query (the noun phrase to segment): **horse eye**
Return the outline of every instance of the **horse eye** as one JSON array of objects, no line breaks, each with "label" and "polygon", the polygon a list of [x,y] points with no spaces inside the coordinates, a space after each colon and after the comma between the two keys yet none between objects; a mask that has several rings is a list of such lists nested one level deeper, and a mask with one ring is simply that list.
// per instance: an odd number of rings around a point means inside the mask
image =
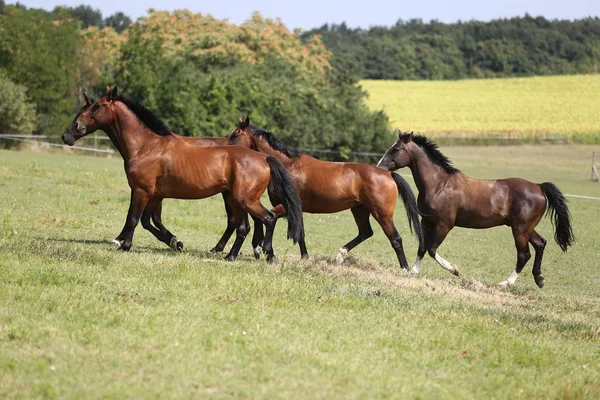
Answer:
[{"label": "horse eye", "polygon": [[97,104],[94,104],[90,110],[91,113],[93,113],[98,110],[99,106],[100,108],[99,104],[95,103]]}]

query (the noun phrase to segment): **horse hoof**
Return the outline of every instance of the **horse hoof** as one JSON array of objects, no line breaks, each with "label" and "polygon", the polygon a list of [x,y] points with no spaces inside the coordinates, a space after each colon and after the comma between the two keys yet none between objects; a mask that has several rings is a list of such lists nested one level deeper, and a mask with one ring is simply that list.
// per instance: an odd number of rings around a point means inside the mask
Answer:
[{"label": "horse hoof", "polygon": [[452,274],[456,276],[459,276],[460,274],[459,270],[458,269],[455,265],[451,265],[453,266],[453,269]]},{"label": "horse hoof", "polygon": [[115,239],[110,242],[115,245],[120,247],[122,243],[122,241],[117,239]]},{"label": "horse hoof", "polygon": [[419,274],[420,270],[418,268],[414,267],[410,270],[410,274]]},{"label": "horse hoof", "polygon": [[176,240],[178,239],[174,236],[173,236],[170,241],[169,246],[170,247],[174,250],[177,251],[181,251],[183,247],[183,243],[179,241]]},{"label": "horse hoof", "polygon": [[543,288],[545,281],[543,277],[541,276],[537,276],[535,277],[534,277],[536,285],[541,289],[542,288]]},{"label": "horse hoof", "polygon": [[130,246],[125,246],[121,245],[117,250],[118,251],[126,252],[130,251]]},{"label": "horse hoof", "polygon": [[277,257],[273,254],[269,255],[267,255],[266,260],[268,264],[272,264],[276,262],[277,261]]},{"label": "horse hoof", "polygon": [[229,262],[233,262],[235,259],[235,257],[230,255],[226,256],[224,259],[224,261]]},{"label": "horse hoof", "polygon": [[260,257],[262,250],[259,246],[255,246],[257,247],[253,248],[253,251],[255,259],[258,260],[260,259]]},{"label": "horse hoof", "polygon": [[309,258],[308,254],[303,254],[305,255],[301,255],[301,260],[308,260]]},{"label": "horse hoof", "polygon": [[341,248],[337,254],[335,260],[336,264],[340,265],[343,264],[344,260],[344,256],[348,253],[348,250],[344,248]]}]

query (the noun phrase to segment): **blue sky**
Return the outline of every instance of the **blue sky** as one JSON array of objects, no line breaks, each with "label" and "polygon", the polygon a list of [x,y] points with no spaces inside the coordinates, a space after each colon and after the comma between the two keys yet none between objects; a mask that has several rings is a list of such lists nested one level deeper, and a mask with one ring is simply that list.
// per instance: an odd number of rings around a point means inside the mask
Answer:
[{"label": "blue sky", "polygon": [[[292,2],[283,0],[276,1],[264,0],[215,0],[209,1],[175,0],[164,1],[148,0],[100,0],[96,1],[74,0],[22,0],[21,3],[29,7],[52,9],[57,5],[70,5],[89,4],[94,8],[99,9],[105,17],[117,11],[122,11],[133,19],[143,15],[148,8],[172,10],[179,8],[187,8],[195,12],[209,13],[218,18],[226,18],[237,25],[247,19],[253,11],[259,11],[266,17],[278,17],[290,28],[308,29],[320,26],[325,23],[340,23],[345,21],[349,26],[367,28],[374,25],[392,25],[399,19],[421,18],[426,21],[437,19],[443,22],[454,22],[458,20],[485,20],[523,15],[527,12],[534,16],[541,15],[550,19],[573,19],[591,16],[600,16],[600,0],[501,0],[497,1],[477,0],[372,0],[354,1],[300,0]],[[14,0],[5,0],[6,3],[14,3]]]}]

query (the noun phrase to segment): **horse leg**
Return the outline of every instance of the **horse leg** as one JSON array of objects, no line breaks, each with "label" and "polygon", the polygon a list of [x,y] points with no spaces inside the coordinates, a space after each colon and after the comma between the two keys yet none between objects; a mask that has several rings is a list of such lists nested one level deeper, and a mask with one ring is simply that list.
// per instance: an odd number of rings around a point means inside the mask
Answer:
[{"label": "horse leg", "polygon": [[[278,219],[287,215],[285,209],[282,204],[278,204],[278,205],[271,209],[271,212],[275,214],[276,218]],[[302,259],[308,259],[308,255],[304,237],[303,239],[302,237],[298,242]]]},{"label": "horse leg", "polygon": [[255,259],[260,259],[261,247],[263,246],[264,238],[264,234],[262,221],[258,218],[252,217],[254,222],[254,232],[252,240],[252,246]]},{"label": "horse leg", "polygon": [[245,202],[244,205],[244,210],[252,216],[254,220],[258,219],[265,227],[265,234],[263,242],[263,250],[266,255],[266,260],[270,263],[276,260],[272,245],[273,234],[277,219],[276,215],[261,204],[258,197],[255,201]]},{"label": "horse leg", "polygon": [[351,208],[352,213],[358,228],[358,235],[353,239],[341,248],[336,256],[336,264],[342,264],[345,256],[348,252],[361,243],[369,238],[374,234],[369,220],[370,216],[370,211],[363,205]]},{"label": "horse leg", "polygon": [[123,228],[119,235],[111,242],[117,246],[121,246],[122,243],[126,236],[126,235],[130,228],[129,224],[130,218],[133,208],[133,190],[132,190],[130,198],[130,203],[125,223]]},{"label": "horse leg", "polygon": [[426,253],[429,247],[432,240],[432,232],[435,230],[431,223],[423,219],[422,218],[421,224],[423,235],[423,241],[419,245],[418,253],[413,267],[410,273],[417,274],[420,272],[420,267]]},{"label": "horse leg", "polygon": [[459,271],[456,265],[452,264],[443,258],[437,253],[437,249],[441,244],[451,229],[445,226],[438,223],[434,227],[431,234],[428,251],[429,255],[436,260],[441,267],[447,270],[456,276],[459,276]]},{"label": "horse leg", "polygon": [[229,252],[225,258],[226,261],[232,261],[236,259],[238,255],[242,245],[250,229],[250,226],[248,222],[248,217],[246,213],[241,206],[235,204],[231,204],[231,223],[236,231],[236,238],[232,247]]},{"label": "horse leg", "polygon": [[[183,243],[177,240],[176,236],[169,231],[162,223],[162,198],[159,203],[155,206],[151,213],[151,218],[154,225],[162,234],[165,238],[165,243],[174,250],[178,251],[182,251],[183,247]],[[150,202],[146,207],[145,211],[142,215],[142,226],[148,230],[156,236],[159,240],[163,241],[155,234],[149,229],[144,226],[144,216],[150,206]],[[148,220],[146,224],[151,224]]]},{"label": "horse leg", "polygon": [[235,225],[233,221],[232,210],[232,201],[230,192],[223,192],[222,195],[227,216],[227,226],[225,231],[222,236],[219,240],[217,244],[209,251],[212,253],[218,253],[223,251],[226,245],[229,240],[235,229]]},{"label": "horse leg", "polygon": [[541,288],[544,286],[544,279],[541,275],[541,264],[545,247],[547,242],[545,239],[534,230],[529,236],[529,241],[534,248],[535,252],[535,256],[534,260],[533,271],[534,279],[538,287]]},{"label": "horse leg", "polygon": [[515,269],[509,276],[506,280],[499,283],[499,285],[504,286],[509,286],[514,285],[517,279],[523,268],[528,261],[531,257],[529,246],[529,240],[530,234],[518,231],[513,227],[513,234],[515,242],[515,246],[517,250],[517,261]]},{"label": "horse leg", "polygon": [[178,248],[176,239],[169,231],[165,232],[155,227],[151,224],[150,219],[155,215],[156,209],[161,207],[162,199],[156,198],[149,201],[144,210],[141,217],[141,223],[144,229],[148,230],[152,234],[160,241],[166,244],[170,247],[175,250],[180,250],[183,246],[182,244],[180,249]]},{"label": "horse leg", "polygon": [[408,264],[403,248],[402,243],[402,239],[395,227],[393,220],[393,213],[390,215],[381,215],[377,213],[373,215],[374,217],[380,225],[388,238],[396,254],[402,269],[408,272]]},{"label": "horse leg", "polygon": [[130,211],[126,223],[126,227],[128,229],[125,234],[119,250],[125,251],[129,251],[131,247],[134,231],[147,204],[150,200],[146,192],[142,190],[132,190],[132,195]]}]

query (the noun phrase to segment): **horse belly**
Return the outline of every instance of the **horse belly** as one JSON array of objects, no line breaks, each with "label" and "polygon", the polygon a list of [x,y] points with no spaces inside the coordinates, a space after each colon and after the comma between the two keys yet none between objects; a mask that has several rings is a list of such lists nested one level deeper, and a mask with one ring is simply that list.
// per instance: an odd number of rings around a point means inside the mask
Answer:
[{"label": "horse belly", "polygon": [[476,229],[483,229],[506,224],[506,217],[503,215],[495,213],[483,214],[469,210],[459,210],[456,217],[455,226]]},{"label": "horse belly", "polygon": [[334,213],[346,210],[361,204],[355,199],[351,198],[317,195],[305,195],[302,198],[304,212],[313,213]]},{"label": "horse belly", "polygon": [[174,181],[168,182],[164,184],[158,184],[157,191],[160,196],[166,198],[189,199],[200,199],[209,197],[222,192],[227,189],[222,184],[212,185],[207,185],[202,182],[189,182],[178,180]]}]

